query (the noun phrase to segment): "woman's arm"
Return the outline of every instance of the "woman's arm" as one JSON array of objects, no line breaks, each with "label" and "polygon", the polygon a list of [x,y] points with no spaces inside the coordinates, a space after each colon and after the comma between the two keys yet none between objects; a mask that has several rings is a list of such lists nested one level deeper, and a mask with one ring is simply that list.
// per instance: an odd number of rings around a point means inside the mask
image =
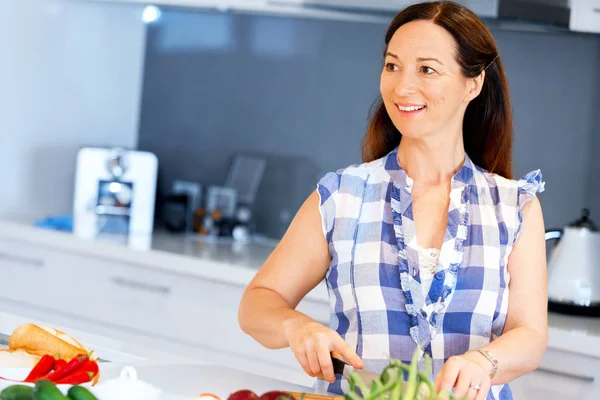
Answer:
[{"label": "woman's arm", "polygon": [[317,192],[313,192],[301,207],[281,241],[266,261],[245,291],[239,309],[238,318],[241,329],[267,348],[275,349],[289,346],[304,369],[311,376],[323,377],[330,381],[335,380],[331,363],[331,351],[337,351],[356,367],[361,367],[359,358],[351,347],[334,331],[318,323],[295,309],[304,296],[323,280],[330,263],[328,244],[323,234],[319,206],[320,199]]},{"label": "woman's arm", "polygon": [[[534,199],[523,207],[523,227],[519,238],[513,247],[508,262],[508,269],[510,273],[508,310],[503,335],[482,348],[489,351],[498,360],[498,370],[491,383],[489,377],[493,365],[477,351],[470,351],[461,356],[453,357],[448,360],[436,378],[436,390],[448,390],[455,388],[455,395],[459,398],[465,396],[470,399],[484,399],[491,385],[505,384],[537,368],[546,349],[547,343],[547,291],[545,231],[541,207],[538,198]],[[472,384],[481,385],[479,393],[468,387]]]},{"label": "woman's arm", "polygon": [[[499,338],[482,348],[490,351],[498,361],[498,371],[492,382],[493,385],[507,383],[536,369],[540,363],[547,346],[548,327],[547,322],[547,273],[545,231],[542,212],[539,200],[535,198],[523,207],[523,229],[509,257],[508,268],[510,274],[508,311],[503,333]],[[491,365],[480,353],[473,353],[468,356],[477,359],[486,370],[491,373]]]}]

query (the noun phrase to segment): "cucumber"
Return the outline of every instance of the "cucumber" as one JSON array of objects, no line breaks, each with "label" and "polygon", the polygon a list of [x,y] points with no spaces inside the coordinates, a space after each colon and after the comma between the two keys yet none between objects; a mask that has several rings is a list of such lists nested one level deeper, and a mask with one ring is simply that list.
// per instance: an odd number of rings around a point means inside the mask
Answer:
[{"label": "cucumber", "polygon": [[34,396],[34,400],[70,400],[65,396],[64,396],[60,390],[56,387],[54,383],[48,380],[41,380],[36,382],[35,387],[33,391]]},{"label": "cucumber", "polygon": [[81,386],[73,386],[68,390],[67,394],[69,399],[72,400],[98,400],[90,391],[85,388]]},{"label": "cucumber", "polygon": [[4,389],[0,394],[0,400],[33,400],[33,388],[29,386],[23,385],[13,385]]}]

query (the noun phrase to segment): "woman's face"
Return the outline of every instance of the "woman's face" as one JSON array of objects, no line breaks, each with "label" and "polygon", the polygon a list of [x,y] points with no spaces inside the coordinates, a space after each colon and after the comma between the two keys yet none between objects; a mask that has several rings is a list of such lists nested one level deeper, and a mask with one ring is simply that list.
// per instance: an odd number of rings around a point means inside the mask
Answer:
[{"label": "woman's face", "polygon": [[469,101],[476,97],[480,92],[483,74],[476,78],[465,78],[455,57],[456,44],[451,34],[441,27],[429,21],[412,21],[399,28],[389,42],[380,83],[380,91],[387,111],[396,128],[406,137],[421,138],[441,132],[456,131],[462,133],[462,120]]}]

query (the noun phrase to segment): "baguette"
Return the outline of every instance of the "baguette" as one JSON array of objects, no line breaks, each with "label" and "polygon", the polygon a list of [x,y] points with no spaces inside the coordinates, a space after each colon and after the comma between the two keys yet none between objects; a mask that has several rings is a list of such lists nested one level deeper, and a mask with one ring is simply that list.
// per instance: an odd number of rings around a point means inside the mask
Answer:
[{"label": "baguette", "polygon": [[86,347],[67,334],[57,329],[46,327],[41,327],[30,323],[19,326],[10,336],[8,345],[10,350],[23,350],[30,354],[35,355],[40,357],[46,354],[52,355],[56,359],[61,359],[68,361],[82,353],[86,354],[92,359],[96,361],[99,359],[92,350]]}]

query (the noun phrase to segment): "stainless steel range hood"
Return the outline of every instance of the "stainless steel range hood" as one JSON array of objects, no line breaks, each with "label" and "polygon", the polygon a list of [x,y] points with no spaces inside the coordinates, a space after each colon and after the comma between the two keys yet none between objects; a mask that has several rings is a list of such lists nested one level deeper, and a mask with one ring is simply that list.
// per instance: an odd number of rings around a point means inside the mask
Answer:
[{"label": "stainless steel range hood", "polygon": [[[570,0],[454,0],[470,9],[494,26],[505,29],[518,30],[569,30]],[[264,0],[261,7],[255,7],[255,11],[266,11],[273,10],[273,12],[328,17],[338,17],[345,19],[362,20],[366,22],[388,22],[398,12],[411,4],[418,3],[418,0]]]},{"label": "stainless steel range hood", "polygon": [[570,0],[499,0],[498,11],[498,19],[538,23],[552,26],[569,28],[570,12]]},{"label": "stainless steel range hood", "polygon": [[[223,11],[244,12],[275,15],[280,15],[373,23],[388,23],[395,14],[405,7],[423,0],[69,0],[73,1],[98,1],[135,4],[153,4],[159,6],[183,8],[212,9]],[[475,12],[493,27],[510,30],[541,31],[565,31],[570,29],[572,9],[571,3],[578,0],[454,0]],[[588,31],[600,33],[595,27],[595,18],[592,29],[582,29]],[[593,7],[593,13],[600,12]],[[571,25],[571,30],[576,30]]]},{"label": "stainless steel range hood", "polygon": [[[568,29],[570,14],[570,0],[454,0],[476,12],[479,16],[491,22],[506,23],[514,25],[523,24],[537,25],[541,27]],[[329,10],[335,9],[358,12],[362,12],[368,15],[375,13],[395,13],[407,6],[419,2],[412,0],[272,0],[272,3],[287,4],[297,4],[306,8]]]}]

